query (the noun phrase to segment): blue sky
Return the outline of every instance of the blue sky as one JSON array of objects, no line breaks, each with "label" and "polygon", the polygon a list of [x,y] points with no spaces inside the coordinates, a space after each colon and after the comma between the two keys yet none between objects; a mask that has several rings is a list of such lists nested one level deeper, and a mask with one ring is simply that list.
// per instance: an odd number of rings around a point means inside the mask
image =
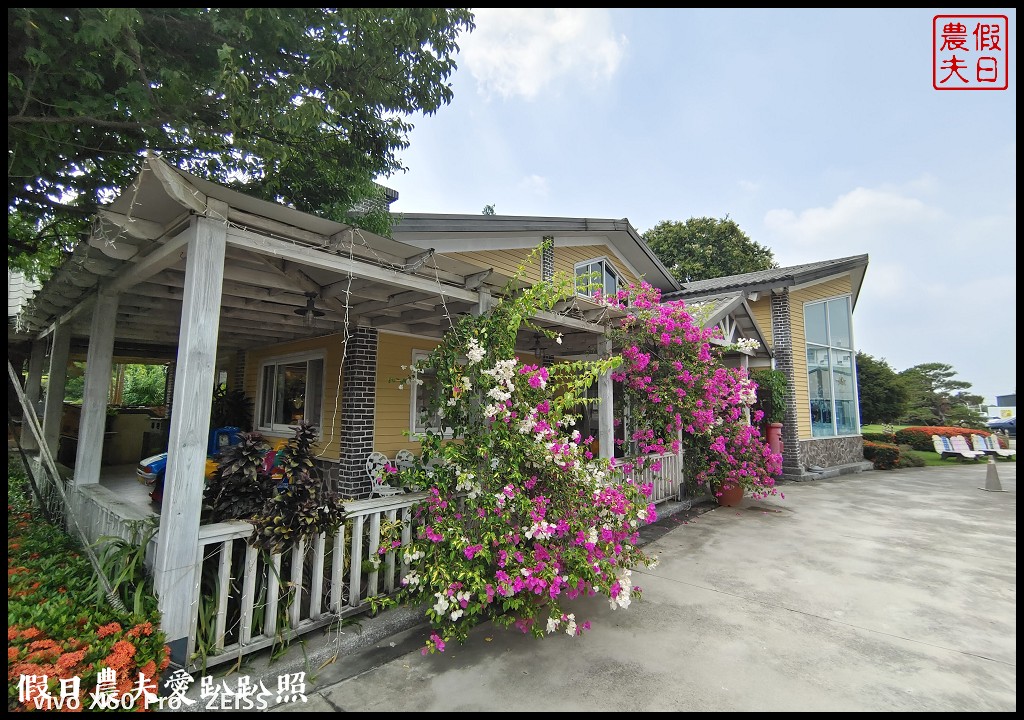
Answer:
[{"label": "blue sky", "polygon": [[[430,117],[415,117],[409,148],[400,154],[408,172],[381,180],[401,194],[393,210],[403,212],[478,213],[489,203],[503,215],[628,218],[641,233],[663,220],[682,221],[696,216],[731,217],[753,240],[770,248],[782,266],[868,253],[870,262],[854,318],[857,349],[888,362],[898,371],[926,362],[947,362],[989,402],[1016,391],[1016,250],[1015,246],[1016,10],[1004,9],[771,9],[477,9],[477,29],[461,38],[452,104]],[[935,15],[1006,15],[1009,19],[1009,88],[1004,91],[938,91],[932,88],[932,20]]]}]

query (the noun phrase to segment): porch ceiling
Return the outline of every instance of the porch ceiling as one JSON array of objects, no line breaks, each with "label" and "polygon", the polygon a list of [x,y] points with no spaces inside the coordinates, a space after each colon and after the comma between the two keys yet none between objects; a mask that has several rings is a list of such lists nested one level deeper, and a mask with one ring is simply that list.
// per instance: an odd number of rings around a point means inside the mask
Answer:
[{"label": "porch ceiling", "polygon": [[[69,259],[24,307],[17,319],[15,335],[25,340],[45,336],[58,322],[69,324],[75,340],[89,336],[92,307],[99,289],[119,293],[114,347],[145,346],[155,353],[178,344],[188,242],[193,215],[202,215],[226,222],[228,242],[220,308],[218,344],[221,350],[239,350],[344,331],[346,323],[439,337],[459,315],[476,310],[482,299],[525,287],[511,277],[418,247],[248,196],[179,171],[158,158],[149,157],[141,174],[123,194],[95,217],[91,235],[77,246]],[[559,354],[592,353],[606,322],[620,312],[580,298],[534,319],[538,324],[564,334]],[[308,293],[316,293],[315,306],[324,313],[308,328],[300,311],[306,307]]]}]

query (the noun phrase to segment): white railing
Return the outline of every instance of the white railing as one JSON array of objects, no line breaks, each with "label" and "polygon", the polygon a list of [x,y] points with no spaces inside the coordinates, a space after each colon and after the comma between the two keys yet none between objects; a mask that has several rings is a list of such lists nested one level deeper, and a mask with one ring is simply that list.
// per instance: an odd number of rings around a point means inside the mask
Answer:
[{"label": "white railing", "polygon": [[[200,526],[199,551],[193,594],[189,657],[196,658],[192,665],[214,666],[258,651],[370,609],[369,597],[394,593],[407,569],[396,549],[378,555],[385,527],[401,523],[399,538],[403,546],[411,542],[413,505],[425,498],[425,492],[346,502],[346,521],[336,533],[296,543],[290,551],[271,555],[249,544],[254,526],[239,520]],[[683,475],[682,454],[668,453],[646,456],[641,468],[632,470],[632,477],[653,485],[652,502],[659,503],[679,498]]]},{"label": "white railing", "polygon": [[646,455],[641,458],[629,458],[617,460],[617,465],[621,466],[625,464],[640,465],[639,469],[633,469],[630,475],[641,483],[651,483],[653,487],[651,502],[658,504],[671,500],[682,500],[682,485],[684,480],[683,457],[682,452],[677,453],[669,452],[658,454]]},{"label": "white railing", "polygon": [[394,550],[378,555],[383,526],[402,522],[400,538],[403,546],[412,540],[411,507],[426,496],[421,492],[345,503],[346,520],[336,534],[315,536],[310,542],[299,541],[291,550],[271,555],[248,544],[254,526],[239,520],[200,526],[198,566],[192,601],[193,622],[188,656],[208,667],[255,652],[370,609],[369,597],[393,594],[408,569]]}]

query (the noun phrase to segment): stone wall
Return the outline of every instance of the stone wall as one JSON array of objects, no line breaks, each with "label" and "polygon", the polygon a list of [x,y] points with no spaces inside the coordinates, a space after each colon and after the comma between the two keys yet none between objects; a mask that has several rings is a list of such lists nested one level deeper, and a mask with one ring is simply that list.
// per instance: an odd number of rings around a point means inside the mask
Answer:
[{"label": "stone wall", "polygon": [[805,468],[814,466],[823,468],[827,468],[864,461],[863,448],[863,438],[859,436],[846,437],[823,438],[801,441],[801,453]]}]

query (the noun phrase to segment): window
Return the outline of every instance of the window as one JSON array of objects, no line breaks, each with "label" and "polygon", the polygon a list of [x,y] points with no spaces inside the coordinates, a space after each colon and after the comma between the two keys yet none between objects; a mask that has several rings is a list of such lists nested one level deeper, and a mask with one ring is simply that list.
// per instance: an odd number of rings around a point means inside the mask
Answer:
[{"label": "window", "polygon": [[[410,410],[410,425],[413,435],[421,435],[429,431],[440,433],[443,425],[441,416],[438,411],[430,412],[431,401],[436,399],[441,390],[435,371],[431,369],[417,372],[410,388],[411,405]],[[418,363],[429,358],[429,352],[413,350],[412,366],[416,367]]]},{"label": "window", "polygon": [[852,346],[852,327],[849,297],[841,297],[805,305],[805,334],[812,437],[855,435],[860,433],[856,387],[855,357]]},{"label": "window", "polygon": [[595,291],[600,291],[604,296],[613,295],[625,286],[618,273],[610,261],[605,258],[601,258],[576,264],[575,269],[575,277],[576,293],[588,297],[592,297]]},{"label": "window", "polygon": [[320,356],[296,356],[269,361],[262,366],[260,382],[259,405],[257,411],[258,423],[260,430],[287,433],[301,421],[306,420],[318,426],[322,424],[322,410],[324,359]]}]

